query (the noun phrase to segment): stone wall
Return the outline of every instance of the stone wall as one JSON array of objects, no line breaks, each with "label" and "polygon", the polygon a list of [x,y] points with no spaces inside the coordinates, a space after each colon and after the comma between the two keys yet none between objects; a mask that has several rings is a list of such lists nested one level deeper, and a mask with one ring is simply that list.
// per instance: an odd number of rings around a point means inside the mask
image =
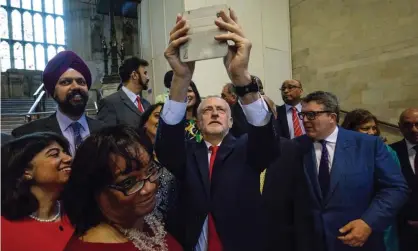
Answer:
[{"label": "stone wall", "polygon": [[[306,94],[315,90],[325,90],[333,92],[339,97],[343,109],[350,110],[357,108],[367,109],[376,115],[378,119],[396,124],[401,111],[408,107],[418,105],[418,0],[290,0],[292,55],[293,76],[302,80]],[[394,139],[400,136],[394,135]]]}]

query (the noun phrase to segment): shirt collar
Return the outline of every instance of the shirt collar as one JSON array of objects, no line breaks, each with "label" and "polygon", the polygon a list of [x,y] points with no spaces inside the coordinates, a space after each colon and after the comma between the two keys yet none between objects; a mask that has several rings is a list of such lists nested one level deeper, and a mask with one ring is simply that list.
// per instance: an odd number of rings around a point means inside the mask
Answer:
[{"label": "shirt collar", "polygon": [[338,132],[339,131],[338,126],[334,129],[334,130],[329,136],[324,139],[327,142],[331,143],[335,143],[337,142]]},{"label": "shirt collar", "polygon": [[[296,111],[301,112],[302,107],[301,103],[299,103],[295,106],[294,107],[298,110]],[[285,103],[286,111],[288,111],[294,106],[289,105]]]},{"label": "shirt collar", "polygon": [[413,144],[409,142],[409,141],[405,139],[406,144],[407,148],[407,151],[409,151],[417,144]]},{"label": "shirt collar", "polygon": [[135,103],[136,99],[137,99],[138,95],[137,95],[124,86],[123,85],[122,89],[131,101]]},{"label": "shirt collar", "polygon": [[[212,144],[206,141],[204,141],[208,149],[212,146]],[[220,146],[222,142],[221,140],[221,142],[216,146]]]},{"label": "shirt collar", "polygon": [[58,107],[56,114],[57,120],[59,125],[62,132],[66,131],[71,125],[74,122],[79,122],[81,126],[81,128],[85,131],[88,126],[85,114],[83,112],[83,115],[76,121],[73,120],[61,112]]}]

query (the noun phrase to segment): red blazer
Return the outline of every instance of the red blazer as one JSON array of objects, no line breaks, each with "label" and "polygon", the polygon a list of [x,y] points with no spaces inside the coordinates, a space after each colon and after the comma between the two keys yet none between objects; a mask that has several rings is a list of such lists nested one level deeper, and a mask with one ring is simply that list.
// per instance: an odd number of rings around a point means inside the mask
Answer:
[{"label": "red blazer", "polygon": [[73,227],[70,224],[69,220],[65,217],[60,222],[50,222],[52,223],[39,222],[28,217],[23,220],[15,221],[10,221],[2,216],[1,219],[1,251],[29,251],[27,250],[35,251],[63,251],[67,243],[71,237],[74,231]]}]

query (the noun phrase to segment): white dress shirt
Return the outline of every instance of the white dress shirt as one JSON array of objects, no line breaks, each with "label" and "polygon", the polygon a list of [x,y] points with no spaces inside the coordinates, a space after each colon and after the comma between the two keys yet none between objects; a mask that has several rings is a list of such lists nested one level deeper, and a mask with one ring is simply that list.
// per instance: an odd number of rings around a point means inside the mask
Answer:
[{"label": "white dress shirt", "polygon": [[80,133],[80,135],[83,140],[90,135],[88,124],[84,113],[77,121],[74,121],[61,112],[59,109],[57,109],[56,116],[60,129],[64,137],[69,141],[70,147],[70,152],[72,156],[75,156],[76,149],[75,148],[74,137],[74,133],[72,127],[71,129],[71,124],[74,122],[79,122],[81,126]]},{"label": "white dress shirt", "polygon": [[[138,106],[138,104],[137,97],[141,97],[138,95],[137,95],[124,86],[120,89],[122,89],[128,97],[134,104],[137,108]],[[142,109],[144,110],[144,108],[141,102]]]},{"label": "white dress shirt", "polygon": [[[286,104],[285,103],[287,121],[289,130],[289,134],[291,139],[295,137],[294,135],[293,118],[293,112],[292,110],[293,106]],[[303,125],[303,121],[298,118],[300,117],[297,117],[299,121],[300,126],[303,134],[305,134],[305,130]],[[301,112],[302,107],[301,103],[300,103],[295,106],[295,107],[298,113]]]},{"label": "white dress shirt", "polygon": [[[271,115],[269,111],[266,102],[261,98],[256,101],[247,105],[243,105],[239,100],[239,103],[243,109],[243,110],[248,122],[254,126],[262,126],[266,125],[270,121]],[[163,119],[166,124],[173,125],[178,124],[184,117],[187,107],[187,102],[179,102],[171,100],[168,100],[163,107],[161,118]],[[197,243],[194,250],[197,251],[207,251],[208,247],[208,217],[206,217],[203,225],[202,230]],[[210,163],[211,151],[208,150],[208,163]],[[208,148],[212,145],[205,141]]]},{"label": "white dress shirt", "polygon": [[[324,139],[326,141],[326,145],[329,156],[329,169],[331,172],[331,169],[333,162],[338,134],[338,126],[337,126],[331,135]],[[322,144],[319,142],[314,142],[314,146],[316,158],[317,170],[318,175],[319,173],[319,168],[321,159],[322,151]]]},{"label": "white dress shirt", "polygon": [[414,160],[417,153],[415,149],[413,147],[417,144],[413,144],[409,142],[409,141],[405,139],[406,144],[408,153],[409,160],[412,168],[412,170],[414,173],[415,175],[415,165]]}]

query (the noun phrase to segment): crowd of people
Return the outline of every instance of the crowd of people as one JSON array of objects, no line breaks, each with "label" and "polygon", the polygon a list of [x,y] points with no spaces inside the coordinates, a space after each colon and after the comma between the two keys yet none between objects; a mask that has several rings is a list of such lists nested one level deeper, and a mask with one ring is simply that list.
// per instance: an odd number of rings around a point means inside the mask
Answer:
[{"label": "crowd of people", "polygon": [[333,93],[318,90],[304,96],[301,80],[285,80],[280,87],[284,104],[277,107],[264,92],[261,80],[248,71],[251,43],[238,23],[236,13],[231,9],[220,13],[215,25],[229,32],[213,38],[220,42],[233,41],[223,62],[231,82],[225,85],[220,96],[200,97],[197,84],[192,81],[195,62],[184,63],[179,59],[178,48],[188,40],[187,34],[190,28],[183,16],[177,16],[176,24],[170,33],[170,41],[164,55],[172,70],[166,73],[163,83],[170,91],[157,97],[152,105],[140,93],[148,88],[148,61],[134,57],[125,60],[119,69],[121,85],[117,92],[100,100],[97,118],[84,115],[91,83],[91,73],[81,58],[72,51],[62,51],[49,61],[43,73],[45,89],[58,105],[57,113],[13,129],[12,138],[2,138],[1,159],[1,249],[7,251],[84,251],[186,250],[207,251],[348,251],[352,250],[375,251],[418,251],[418,108],[408,108],[400,114],[399,127],[405,139],[387,146],[381,136],[378,120],[370,111],[357,109],[346,114],[342,123],[339,101]]}]

